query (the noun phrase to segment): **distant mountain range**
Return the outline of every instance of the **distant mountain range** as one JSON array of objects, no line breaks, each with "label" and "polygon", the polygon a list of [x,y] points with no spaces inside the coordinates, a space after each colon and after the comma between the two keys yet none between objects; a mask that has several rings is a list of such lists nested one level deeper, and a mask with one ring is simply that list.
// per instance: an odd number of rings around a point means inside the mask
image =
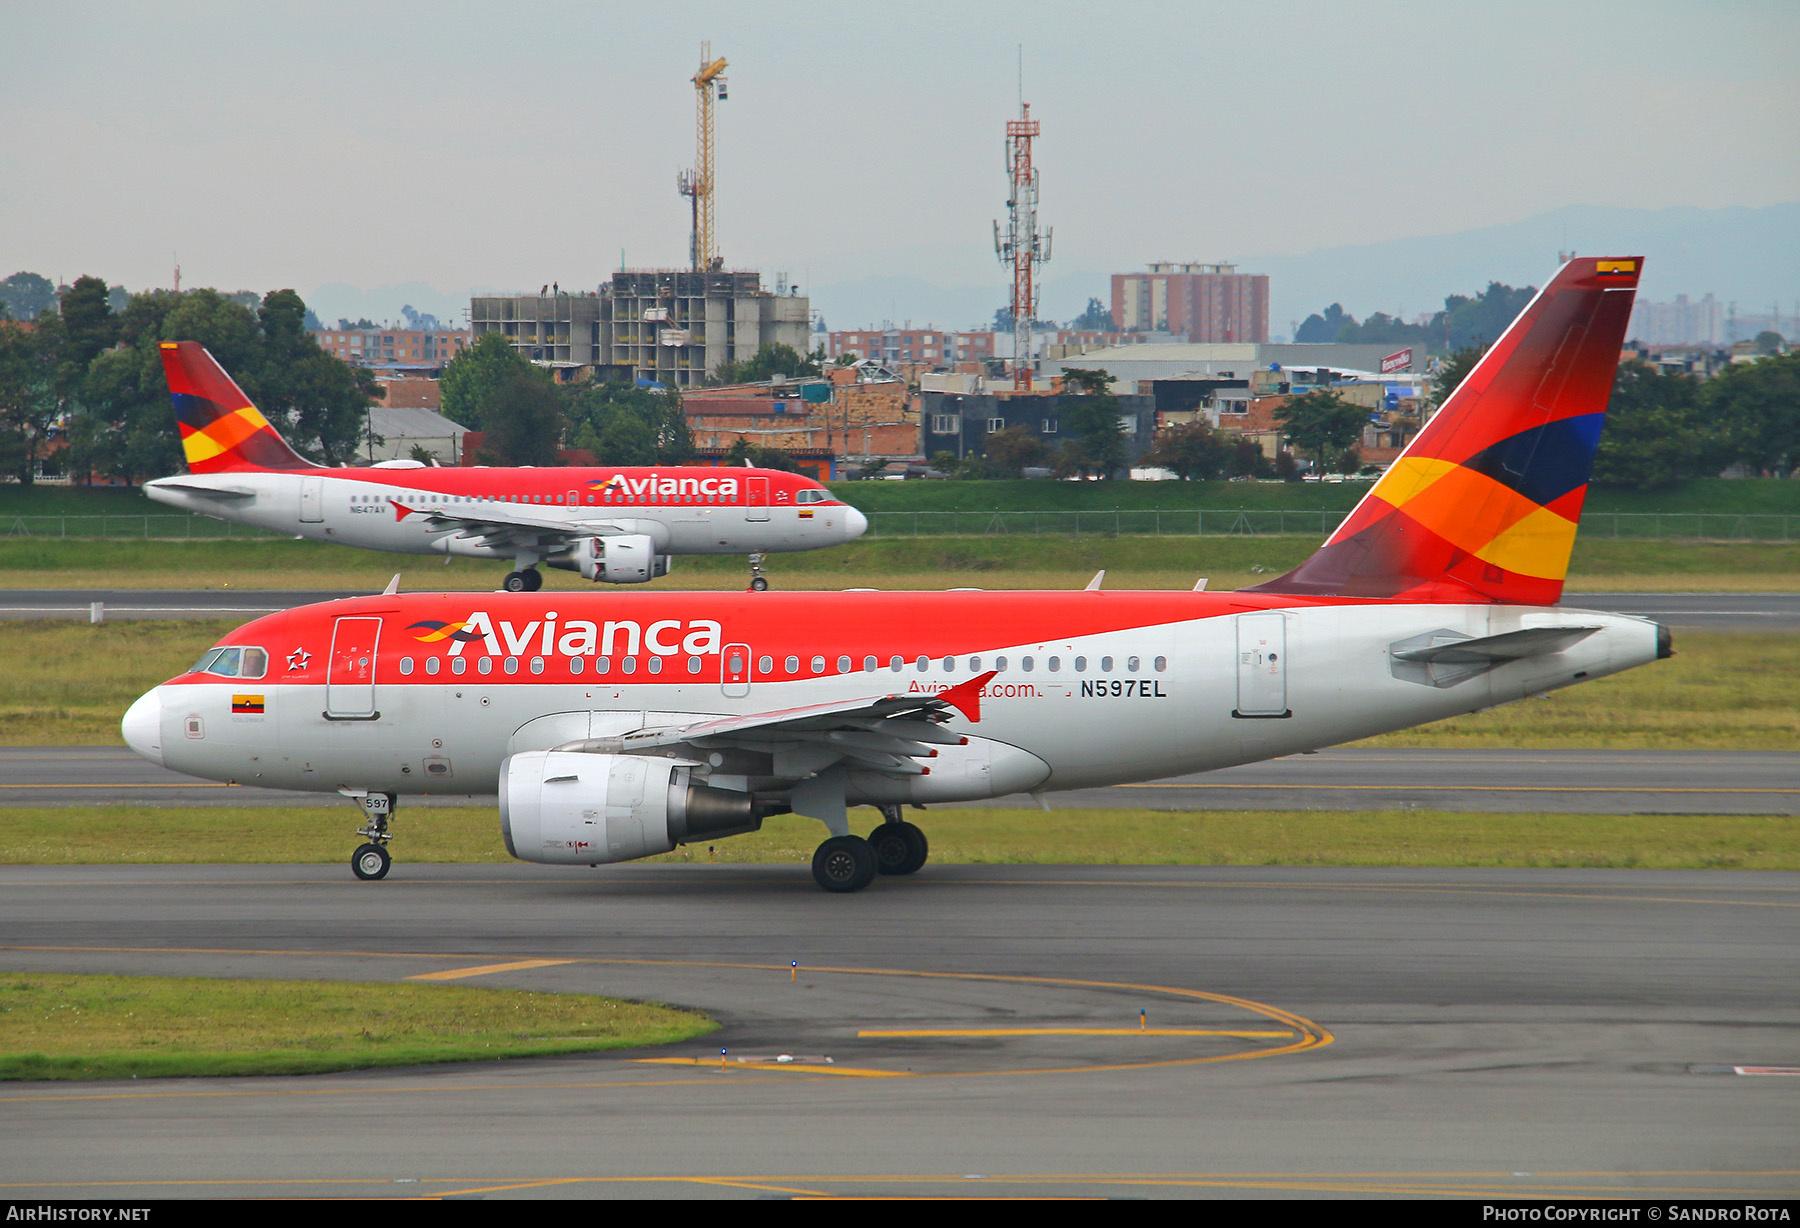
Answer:
[{"label": "distant mountain range", "polygon": [[[1290,334],[1294,322],[1337,301],[1360,320],[1376,310],[1413,316],[1440,308],[1447,294],[1472,294],[1494,280],[1515,286],[1541,285],[1556,268],[1558,252],[1639,254],[1647,258],[1641,294],[1658,302],[1713,293],[1722,303],[1737,302],[1741,313],[1765,313],[1777,297],[1789,313],[1800,295],[1800,202],[1763,207],[1633,209],[1575,205],[1513,223],[1450,233],[1323,249],[1301,254],[1251,254],[1233,259],[1241,271],[1271,276],[1271,332]],[[942,285],[907,276],[876,277],[811,287],[813,302],[833,328],[867,326],[887,319],[965,328],[992,320],[994,310],[1006,303],[1010,288],[1003,274],[978,285]],[[1051,265],[1042,284],[1042,315],[1064,321],[1082,312],[1089,297],[1110,301],[1110,274],[1132,269],[1063,271]],[[1204,251],[1195,259],[1227,259]]]},{"label": "distant mountain range", "polygon": [[[1539,285],[1554,271],[1558,252],[1644,255],[1646,265],[1641,294],[1665,302],[1682,293],[1697,299],[1709,293],[1745,314],[1765,314],[1778,298],[1786,315],[1800,296],[1800,202],[1762,207],[1635,209],[1575,205],[1504,225],[1291,254],[1255,254],[1234,258],[1239,269],[1271,276],[1271,333],[1289,335],[1295,322],[1335,301],[1360,320],[1376,310],[1413,316],[1439,308],[1447,294],[1471,294],[1495,280],[1514,286]],[[833,329],[869,327],[885,320],[963,329],[988,325],[1011,292],[1005,271],[993,263],[966,284],[945,284],[910,275],[880,275],[808,286],[812,304]],[[366,290],[336,282],[316,289],[307,299],[322,320],[334,324],[339,317],[397,320],[403,303],[461,325],[469,293],[444,293],[418,282]],[[1042,284],[1042,315],[1065,321],[1084,311],[1088,297],[1110,300],[1110,274],[1141,265],[1112,270],[1063,270],[1052,264]],[[1199,252],[1196,259],[1228,259],[1223,254]]]}]

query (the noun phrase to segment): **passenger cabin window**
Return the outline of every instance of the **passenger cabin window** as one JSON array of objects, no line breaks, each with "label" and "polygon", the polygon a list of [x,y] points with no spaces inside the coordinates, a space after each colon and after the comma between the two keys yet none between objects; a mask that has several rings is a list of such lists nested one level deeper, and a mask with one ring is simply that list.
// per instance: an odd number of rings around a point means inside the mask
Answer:
[{"label": "passenger cabin window", "polygon": [[228,678],[262,678],[267,670],[267,653],[259,647],[232,646],[211,648],[189,672],[206,673]]}]

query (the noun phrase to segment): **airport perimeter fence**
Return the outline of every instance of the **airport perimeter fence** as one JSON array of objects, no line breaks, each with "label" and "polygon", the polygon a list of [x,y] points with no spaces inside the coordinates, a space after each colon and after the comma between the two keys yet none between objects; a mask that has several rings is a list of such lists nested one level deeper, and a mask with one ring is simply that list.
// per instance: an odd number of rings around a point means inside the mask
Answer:
[{"label": "airport perimeter fence", "polygon": [[[1350,514],[1346,511],[1208,509],[1204,510],[1118,510],[1078,511],[894,511],[869,513],[869,536],[1012,535],[1123,536],[1327,536]],[[1800,515],[1715,513],[1621,513],[1587,512],[1580,526],[1583,536],[1647,540],[1800,541]]]},{"label": "airport perimeter fence", "polygon": [[[1349,514],[1345,511],[1207,509],[1203,510],[1115,510],[1069,511],[880,511],[868,513],[870,537],[989,536],[1268,536],[1325,537]],[[189,541],[292,538],[293,534],[251,528],[198,514],[0,516],[0,537],[11,539],[131,540]],[[1800,540],[1800,515],[1713,513],[1627,513],[1587,512],[1580,529],[1587,538],[1785,542]]]}]

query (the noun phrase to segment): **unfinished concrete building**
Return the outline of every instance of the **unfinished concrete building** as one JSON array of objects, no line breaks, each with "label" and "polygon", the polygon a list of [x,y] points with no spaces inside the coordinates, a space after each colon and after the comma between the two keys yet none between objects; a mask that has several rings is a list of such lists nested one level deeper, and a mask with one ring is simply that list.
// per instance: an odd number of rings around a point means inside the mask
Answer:
[{"label": "unfinished concrete building", "polygon": [[742,271],[622,270],[597,292],[474,297],[470,319],[474,334],[502,331],[525,356],[556,371],[562,379],[585,367],[683,388],[697,386],[725,362],[749,359],[765,344],[784,344],[805,355],[810,345],[810,300],[795,294],[777,294],[761,289],[759,273]]}]

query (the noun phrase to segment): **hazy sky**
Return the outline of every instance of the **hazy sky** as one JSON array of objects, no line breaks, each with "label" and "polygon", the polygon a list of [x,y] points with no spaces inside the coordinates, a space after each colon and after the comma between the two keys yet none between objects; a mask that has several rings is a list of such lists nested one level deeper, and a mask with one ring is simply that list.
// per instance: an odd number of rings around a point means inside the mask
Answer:
[{"label": "hazy sky", "polygon": [[1004,210],[1003,124],[1016,113],[1021,44],[1025,97],[1044,126],[1037,153],[1057,267],[1125,270],[1155,259],[1225,260],[1504,223],[1569,204],[1759,206],[1800,198],[1800,5],[1789,0],[1710,2],[1076,4],[514,3],[110,4],[0,0],[8,56],[0,92],[0,266],[70,279],[87,271],[134,288],[167,284],[178,252],[185,284],[253,288],[424,283],[456,296],[472,287],[594,286],[615,267],[683,264],[689,220],[674,177],[694,160],[693,74],[703,37],[729,61],[730,98],[719,107],[717,235],[728,266],[786,271],[803,285],[899,272],[947,283],[1006,282],[992,252],[991,222]]}]

